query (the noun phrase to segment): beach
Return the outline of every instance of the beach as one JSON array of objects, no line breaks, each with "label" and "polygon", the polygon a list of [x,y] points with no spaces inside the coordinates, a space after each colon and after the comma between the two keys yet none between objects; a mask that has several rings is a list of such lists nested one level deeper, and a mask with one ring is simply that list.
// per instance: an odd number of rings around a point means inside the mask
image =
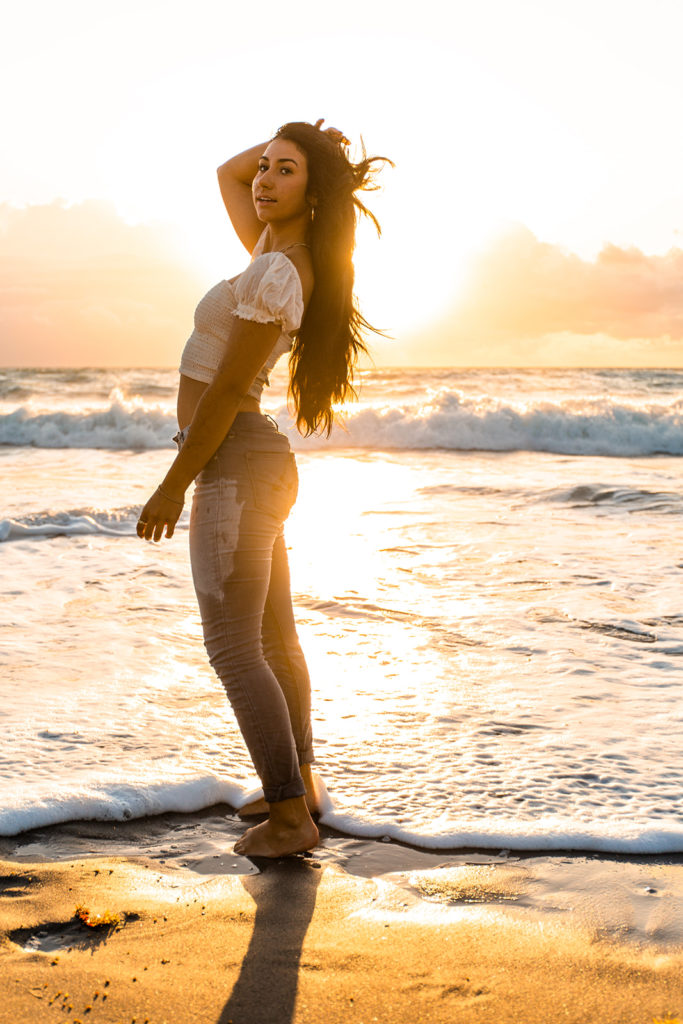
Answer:
[{"label": "beach", "polygon": [[[261,5],[55,2],[43,0],[6,9],[0,227],[0,1024],[683,1024],[683,290],[682,155],[674,125],[683,88],[683,1],[461,2]],[[320,837],[313,849],[272,860],[235,855],[237,848],[301,850],[317,836],[309,822],[292,832],[297,809],[270,804],[284,846],[245,843],[245,811],[303,788]],[[230,410],[240,406],[265,433],[243,445]],[[174,509],[171,536],[145,541],[160,509]],[[367,102],[369,76],[382,102]],[[292,498],[285,523],[275,506]]]},{"label": "beach", "polygon": [[[168,814],[123,823],[73,822],[0,841],[0,1020],[20,1024],[49,1021],[155,1024],[312,1024],[426,1021],[442,1024],[473,1022],[649,1024],[675,1020],[683,1011],[683,857],[578,856],[569,852],[517,856],[509,851],[425,851],[399,844],[352,838],[321,826],[321,845],[311,855],[255,862],[231,855],[232,842],[245,827],[225,804],[190,815]],[[87,908],[91,919],[110,912],[119,924],[88,926],[75,916],[76,907]]]},{"label": "beach", "polygon": [[173,456],[175,372],[164,370],[15,370],[0,373],[0,462],[6,487],[0,521],[4,617],[0,627],[2,749],[0,753],[0,1022],[269,1024],[392,1021],[648,1024],[682,1018],[683,852],[681,721],[680,543],[682,371],[498,371],[375,370],[365,376],[360,400],[328,442],[298,439],[285,407],[283,381],[274,379],[265,407],[295,447],[301,490],[286,528],[297,627],[312,675],[315,770],[320,775],[321,845],[310,855],[263,863],[232,856],[232,845],[245,828],[235,811],[261,792],[224,691],[208,665],[188,562],[188,508],[171,542],[145,546],[134,535],[138,512]]}]

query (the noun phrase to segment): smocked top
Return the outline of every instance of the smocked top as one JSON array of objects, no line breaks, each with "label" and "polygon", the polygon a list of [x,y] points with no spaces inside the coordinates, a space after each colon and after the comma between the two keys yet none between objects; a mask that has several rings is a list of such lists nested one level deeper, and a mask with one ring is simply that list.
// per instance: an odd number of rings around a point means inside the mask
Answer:
[{"label": "smocked top", "polygon": [[304,309],[301,282],[296,268],[284,251],[262,252],[266,231],[264,230],[253,251],[251,261],[246,270],[232,279],[222,281],[209,290],[196,307],[194,318],[194,329],[184,346],[179,369],[181,374],[209,384],[213,379],[224,352],[226,343],[235,317],[260,323],[278,323],[281,327],[281,331],[268,358],[261,368],[248,391],[249,395],[260,401],[263,388],[269,384],[269,375],[280,356],[291,349],[294,333],[300,326]]}]

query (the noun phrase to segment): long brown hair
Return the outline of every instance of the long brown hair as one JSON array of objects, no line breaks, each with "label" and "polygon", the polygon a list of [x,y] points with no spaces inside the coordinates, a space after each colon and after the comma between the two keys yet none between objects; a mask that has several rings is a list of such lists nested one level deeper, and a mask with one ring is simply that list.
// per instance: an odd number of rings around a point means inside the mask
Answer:
[{"label": "long brown hair", "polygon": [[362,143],[362,159],[355,164],[350,161],[343,148],[324,131],[307,122],[291,122],[280,127],[273,137],[292,141],[306,156],[308,172],[307,194],[315,201],[308,239],[312,256],[315,284],[304,318],[295,338],[290,359],[290,379],[289,394],[295,405],[297,427],[304,436],[323,431],[329,436],[334,420],[333,405],[357,396],[353,381],[358,356],[368,351],[362,335],[363,330],[384,333],[368,323],[359,310],[353,293],[354,281],[353,257],[357,219],[361,213],[370,218],[381,236],[380,223],[356,195],[357,191],[376,189],[373,164],[384,162],[395,165],[386,157],[368,157]]}]

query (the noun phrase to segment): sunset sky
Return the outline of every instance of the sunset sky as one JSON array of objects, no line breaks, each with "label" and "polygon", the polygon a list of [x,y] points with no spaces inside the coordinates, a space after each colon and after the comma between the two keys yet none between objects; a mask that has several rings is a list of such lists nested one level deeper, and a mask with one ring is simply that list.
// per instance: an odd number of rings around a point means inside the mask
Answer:
[{"label": "sunset sky", "polygon": [[324,117],[358,144],[361,133],[370,152],[391,157],[397,165],[382,172],[383,191],[368,197],[385,230],[379,242],[367,226],[360,231],[356,265],[359,301],[368,318],[394,336],[373,345],[377,365],[540,365],[683,366],[683,148],[678,127],[683,86],[683,4],[678,0],[490,0],[346,2],[343,6],[296,0],[237,5],[223,0],[121,0],[112,6],[78,0],[39,1],[3,9],[0,193],[0,363],[4,365],[175,365],[192,324],[193,308],[207,287],[240,271],[247,256],[232,232],[216,184],[216,167],[231,155],[266,138],[284,121]]}]

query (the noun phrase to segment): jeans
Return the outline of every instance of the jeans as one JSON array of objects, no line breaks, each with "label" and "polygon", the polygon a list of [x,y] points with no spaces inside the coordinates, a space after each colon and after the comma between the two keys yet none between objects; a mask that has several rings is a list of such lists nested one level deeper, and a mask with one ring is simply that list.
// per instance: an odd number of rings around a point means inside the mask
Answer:
[{"label": "jeans", "polygon": [[[296,464],[287,438],[269,417],[256,412],[240,412],[215,455],[197,477],[190,519],[190,550],[192,571],[209,659],[227,694],[269,804],[306,794],[299,765],[314,762],[310,713],[310,679],[296,630],[291,599],[289,571],[283,525],[296,499],[298,484]],[[185,431],[175,437],[181,446]]]}]

